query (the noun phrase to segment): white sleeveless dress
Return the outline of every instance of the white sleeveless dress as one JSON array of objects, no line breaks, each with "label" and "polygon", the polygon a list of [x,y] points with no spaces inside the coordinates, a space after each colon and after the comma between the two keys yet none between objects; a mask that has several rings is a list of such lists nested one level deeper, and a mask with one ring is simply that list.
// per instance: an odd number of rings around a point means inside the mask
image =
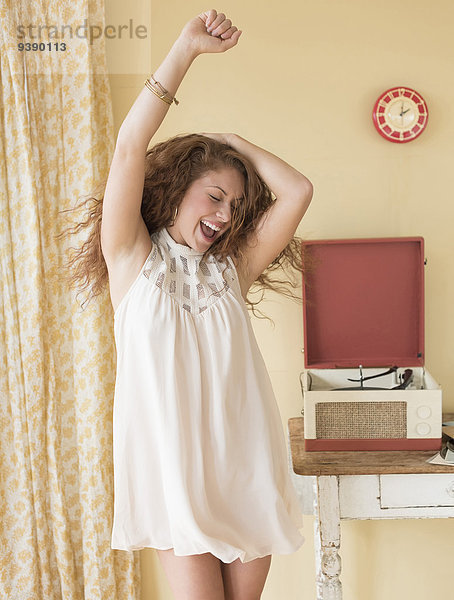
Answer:
[{"label": "white sleeveless dress", "polygon": [[149,547],[160,549],[173,548],[176,555],[191,555],[209,552],[228,564],[239,557],[243,563],[270,554],[289,554],[297,550],[305,540],[298,531],[302,526],[301,510],[288,470],[287,450],[281,418],[264,362],[255,338],[234,265],[230,259],[224,263],[176,242],[165,229],[152,235],[152,250],[141,271],[115,311],[115,336],[117,351],[117,370],[114,407],[114,515],[111,548],[131,551]]}]

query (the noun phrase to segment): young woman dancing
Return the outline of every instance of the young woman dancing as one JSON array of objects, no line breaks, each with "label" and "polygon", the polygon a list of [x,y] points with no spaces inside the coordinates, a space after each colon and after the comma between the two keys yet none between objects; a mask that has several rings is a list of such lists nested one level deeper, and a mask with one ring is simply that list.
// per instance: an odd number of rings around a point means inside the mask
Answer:
[{"label": "young woman dancing", "polygon": [[118,358],[114,407],[114,475],[115,493],[112,549],[133,550],[149,547],[156,549],[177,600],[257,600],[261,596],[273,553],[289,554],[302,545],[300,508],[288,471],[286,443],[279,411],[247,311],[247,292],[254,282],[273,288],[269,268],[302,264],[294,233],[311,200],[312,186],[306,177],[279,158],[234,134],[194,134],[175,137],[146,149],[165,116],[190,65],[202,53],[220,53],[235,47],[242,33],[223,14],[210,9],[187,23],[163,62],[146,83],[121,126],[96,225],[91,241],[93,257],[101,242],[102,254],[90,268],[96,271],[93,288],[97,292],[108,279],[115,316],[114,327]]}]

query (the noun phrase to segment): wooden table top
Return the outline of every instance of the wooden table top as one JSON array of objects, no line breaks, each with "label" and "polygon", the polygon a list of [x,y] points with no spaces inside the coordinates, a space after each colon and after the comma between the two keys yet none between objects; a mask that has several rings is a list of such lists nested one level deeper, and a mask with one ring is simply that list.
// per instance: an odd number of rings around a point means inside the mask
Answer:
[{"label": "wooden table top", "polygon": [[[299,475],[308,475],[312,476],[325,475],[352,475],[375,474],[413,474],[454,473],[454,464],[449,466],[428,464],[427,460],[434,456],[435,451],[368,451],[346,452],[305,452],[304,447],[304,417],[295,417],[288,420],[291,453],[294,472]],[[454,414],[445,414],[442,421],[454,421]]]}]

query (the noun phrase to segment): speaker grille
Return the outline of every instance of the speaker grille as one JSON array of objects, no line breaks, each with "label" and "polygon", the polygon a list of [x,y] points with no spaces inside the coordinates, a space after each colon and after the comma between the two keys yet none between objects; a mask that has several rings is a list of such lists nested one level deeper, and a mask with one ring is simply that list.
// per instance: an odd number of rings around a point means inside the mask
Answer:
[{"label": "speaker grille", "polygon": [[362,439],[407,438],[407,402],[331,402],[329,403],[318,403],[315,408],[316,422],[316,438],[321,439]]}]

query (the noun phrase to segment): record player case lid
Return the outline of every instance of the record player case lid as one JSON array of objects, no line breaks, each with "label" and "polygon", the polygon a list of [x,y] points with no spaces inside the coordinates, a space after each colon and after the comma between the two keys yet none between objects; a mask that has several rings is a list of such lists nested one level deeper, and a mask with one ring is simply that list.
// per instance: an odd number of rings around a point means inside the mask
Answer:
[{"label": "record player case lid", "polygon": [[424,365],[424,240],[421,236],[400,238],[373,238],[355,239],[309,240],[303,242],[303,250],[310,259],[308,272],[303,276],[303,301],[305,364],[306,368],[336,368],[379,367],[396,365],[400,367]]}]

